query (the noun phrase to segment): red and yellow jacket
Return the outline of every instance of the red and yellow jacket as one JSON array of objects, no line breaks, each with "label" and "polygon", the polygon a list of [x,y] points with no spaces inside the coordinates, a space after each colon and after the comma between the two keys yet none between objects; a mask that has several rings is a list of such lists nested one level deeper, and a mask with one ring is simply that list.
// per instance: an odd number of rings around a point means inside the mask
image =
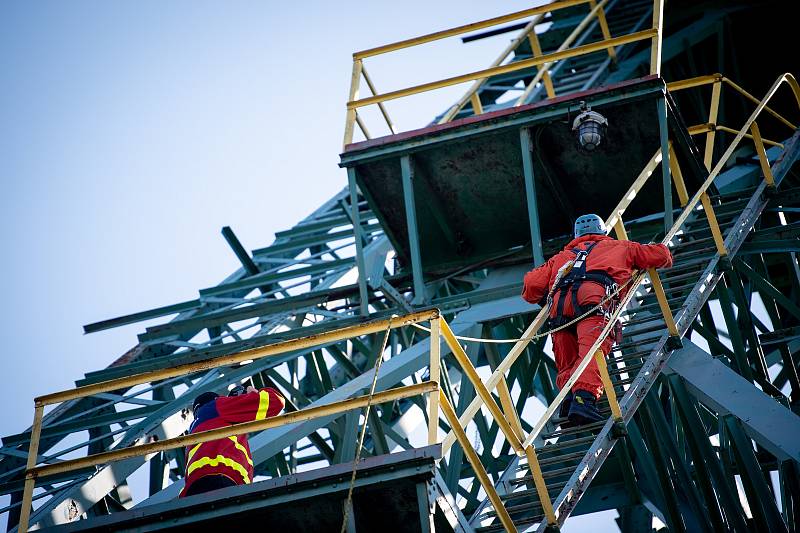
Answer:
[{"label": "red and yellow jacket", "polygon": [[[541,266],[527,273],[524,277],[523,299],[530,303],[536,303],[546,296],[555,282],[560,268],[577,256],[572,249],[584,250],[593,243],[598,243],[589,254],[586,261],[586,270],[602,270],[611,276],[617,284],[622,285],[629,280],[634,269],[660,268],[672,266],[672,256],[668,248],[662,244],[642,244],[631,241],[616,240],[606,235],[588,234],[575,239],[566,245],[563,250],[552,257]],[[606,293],[606,288],[598,283],[588,281],[580,285],[577,298],[579,305],[596,304],[602,300]],[[568,297],[565,302],[564,312],[565,316],[573,316],[572,302]],[[622,291],[620,297],[624,296],[626,291]],[[558,297],[558,290],[554,300]],[[551,309],[551,316],[555,310]]]},{"label": "red and yellow jacket", "polygon": [[[210,475],[224,475],[238,484],[248,484],[252,482],[254,471],[247,435],[236,435],[191,446],[186,448],[186,468],[185,485],[180,495],[182,498],[190,486],[199,478]],[[232,397],[219,397],[198,408],[197,416],[190,429],[190,434],[228,426],[233,424],[265,419],[277,415],[284,407],[284,399],[275,389],[266,388],[258,391]]]}]

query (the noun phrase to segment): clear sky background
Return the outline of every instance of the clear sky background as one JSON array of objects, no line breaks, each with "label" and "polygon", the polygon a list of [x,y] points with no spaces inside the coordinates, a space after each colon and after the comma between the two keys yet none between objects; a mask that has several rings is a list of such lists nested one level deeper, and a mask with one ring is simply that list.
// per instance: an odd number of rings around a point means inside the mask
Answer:
[{"label": "clear sky background", "polygon": [[[0,266],[7,298],[2,310],[3,341],[0,434],[16,433],[30,426],[34,396],[71,387],[87,372],[103,368],[134,345],[146,323],[84,336],[81,325],[197,297],[197,290],[216,284],[239,266],[219,231],[230,224],[248,250],[271,244],[275,232],[292,226],[346,185],[346,175],[338,166],[353,51],[540,4],[528,1],[481,2],[473,0],[374,2],[42,1],[7,1],[0,3],[0,242],[4,256]],[[488,66],[514,34],[466,44],[454,39],[366,62],[378,89],[385,91]],[[423,126],[462,94],[464,86],[387,104],[396,123],[403,130]],[[387,133],[378,120],[370,120],[373,136]]]}]

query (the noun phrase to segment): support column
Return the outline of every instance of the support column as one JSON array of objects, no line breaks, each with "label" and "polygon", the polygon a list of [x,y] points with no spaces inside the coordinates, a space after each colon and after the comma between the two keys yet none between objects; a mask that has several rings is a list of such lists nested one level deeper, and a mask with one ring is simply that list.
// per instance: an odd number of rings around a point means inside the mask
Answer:
[{"label": "support column", "polygon": [[527,201],[533,253],[534,265],[538,266],[544,263],[540,225],[539,218],[534,175],[533,170],[532,143],[529,129],[524,128],[520,130],[520,142]]},{"label": "support column", "polygon": [[668,134],[667,114],[665,98],[659,98],[657,101],[657,108],[659,128],[660,142],[662,157],[661,165],[662,171],[664,202],[664,216],[665,234],[669,231],[673,224],[672,185],[672,181],[670,169],[670,154]]},{"label": "support column", "polygon": [[402,181],[406,214],[410,253],[411,257],[414,292],[414,297],[411,303],[420,304],[425,301],[425,287],[421,261],[418,229],[417,225],[413,183],[414,179],[414,174],[413,163],[410,155],[403,155],[400,160],[401,166]]},{"label": "support column", "polygon": [[351,209],[351,217],[354,230],[354,234],[356,249],[356,262],[358,273],[360,315],[366,316],[369,314],[368,305],[368,296],[366,278],[366,272],[363,249],[363,235],[360,220],[358,201],[358,193],[356,179],[356,169],[348,166],[347,170],[350,193]]}]

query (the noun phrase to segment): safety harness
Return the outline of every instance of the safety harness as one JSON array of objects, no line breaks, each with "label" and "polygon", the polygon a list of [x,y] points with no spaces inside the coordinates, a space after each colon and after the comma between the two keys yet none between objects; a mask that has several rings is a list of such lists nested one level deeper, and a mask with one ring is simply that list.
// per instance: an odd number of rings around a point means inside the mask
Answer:
[{"label": "safety harness", "polygon": [[[586,263],[588,256],[598,242],[593,242],[585,249],[574,248],[570,251],[577,256],[561,268],[554,284],[547,298],[551,311],[553,308],[553,297],[556,293],[560,292],[555,308],[555,315],[551,315],[548,321],[548,327],[553,328],[561,326],[569,322],[576,316],[580,316],[589,312],[594,308],[595,304],[579,305],[578,300],[578,292],[582,284],[586,281],[595,282],[605,287],[607,296],[611,295],[617,290],[617,285],[613,278],[606,272],[602,270],[586,270]],[[571,298],[574,316],[564,317],[564,304],[569,294]],[[607,316],[614,300],[610,299],[608,306],[603,306],[597,310],[597,314]]]}]

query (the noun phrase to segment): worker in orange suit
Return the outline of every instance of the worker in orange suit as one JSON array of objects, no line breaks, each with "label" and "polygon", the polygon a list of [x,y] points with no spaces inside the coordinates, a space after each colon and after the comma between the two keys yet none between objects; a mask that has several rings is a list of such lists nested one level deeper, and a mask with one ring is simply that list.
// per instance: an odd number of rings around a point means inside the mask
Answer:
[{"label": "worker in orange suit", "polygon": [[[615,305],[624,296],[625,290],[615,293],[630,280],[634,269],[662,268],[672,266],[672,255],[664,244],[642,244],[625,240],[616,240],[607,236],[603,221],[598,215],[590,214],[577,218],[574,227],[574,238],[563,249],[538,268],[533,269],[524,276],[523,298],[530,303],[550,304],[548,330],[562,327],[579,317],[586,315],[575,323],[552,333],[552,341],[557,371],[557,385],[560,390],[573,374],[606,325]],[[583,425],[603,419],[596,406],[603,388],[597,363],[593,359],[575,383],[560,408],[560,417],[569,419],[570,425]],[[599,347],[606,356],[619,335],[618,324],[613,335],[607,337]]]},{"label": "worker in orange suit", "polygon": [[[209,441],[186,448],[186,460],[185,485],[179,497],[194,495],[229,486],[247,484],[251,483],[254,475],[254,467],[248,441],[247,435],[235,435],[225,438]],[[277,415],[284,407],[284,399],[279,392],[271,388],[257,389],[251,386],[245,388],[241,384],[233,388],[227,397],[222,397],[213,392],[207,392],[199,395],[193,403],[194,421],[190,428],[190,434],[228,426],[232,424],[261,420]]]}]

